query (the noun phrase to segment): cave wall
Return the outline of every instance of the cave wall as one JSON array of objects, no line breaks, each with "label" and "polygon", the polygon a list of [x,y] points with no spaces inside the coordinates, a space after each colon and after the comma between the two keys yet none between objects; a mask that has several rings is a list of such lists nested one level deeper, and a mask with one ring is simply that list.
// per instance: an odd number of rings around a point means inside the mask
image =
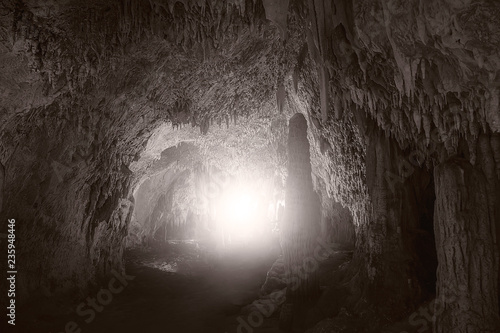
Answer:
[{"label": "cave wall", "polygon": [[347,249],[353,249],[356,242],[356,230],[352,215],[348,208],[344,207],[339,203],[330,198],[331,199],[322,199],[323,203],[322,212],[322,235],[324,235],[326,241],[337,244],[342,248],[343,246]]},{"label": "cave wall", "polygon": [[134,211],[134,218],[131,222],[129,235],[128,236],[132,244],[138,241],[150,244],[154,241],[165,241],[174,237],[179,236],[179,229],[174,233],[169,234],[168,230],[172,231],[172,226],[179,227],[186,226],[188,211],[180,208],[187,208],[191,202],[179,202],[180,200],[176,198],[181,191],[188,186],[187,183],[190,176],[190,171],[181,171],[169,168],[163,171],[153,175],[143,181],[134,193],[135,202]]},{"label": "cave wall", "polygon": [[336,244],[339,248],[354,249],[356,241],[356,228],[354,224],[354,219],[350,210],[335,200],[328,192],[325,183],[321,177],[314,177],[313,180],[315,190],[318,194],[321,202],[321,221],[320,226],[322,239],[325,241]]},{"label": "cave wall", "polygon": [[[298,37],[294,34],[294,20],[288,20],[288,43],[299,43],[298,56],[284,80],[287,107],[294,112],[302,112],[308,120],[313,172],[326,185],[321,197],[329,197],[349,208],[354,219],[357,245],[354,261],[360,262],[353,275],[360,274],[361,278],[351,284],[361,300],[365,297],[383,303],[379,308],[397,319],[408,313],[421,301],[432,297],[446,282],[435,277],[441,243],[434,238],[434,166],[456,156],[464,157],[479,167],[487,178],[490,195],[487,200],[497,202],[498,170],[497,146],[499,108],[495,98],[498,81],[498,26],[492,24],[487,30],[479,28],[483,20],[491,21],[500,8],[491,2],[481,2],[454,4],[445,1],[404,3],[395,1],[333,2],[311,1],[303,6],[292,2],[290,8],[307,22],[312,22],[312,28]],[[481,156],[488,156],[485,163],[480,162]],[[489,270],[491,275],[499,277],[495,270]],[[473,34],[481,29],[482,37]],[[311,14],[311,7],[318,9]]]},{"label": "cave wall", "polygon": [[[24,296],[36,289],[47,295],[57,290],[84,285],[113,266],[120,267],[122,247],[133,201],[130,192],[152,164],[147,160],[135,165],[153,132],[168,121],[178,129],[189,124],[207,136],[215,126],[237,124],[255,116],[271,122],[269,114],[304,114],[308,124],[312,170],[320,185],[316,187],[325,204],[331,199],[350,210],[355,228],[360,271],[374,291],[378,281],[393,273],[397,283],[391,286],[402,293],[395,304],[410,307],[407,300],[418,298],[423,278],[414,273],[426,253],[417,246],[432,239],[431,217],[434,167],[457,157],[464,158],[486,177],[490,220],[498,222],[500,164],[499,59],[498,1],[340,1],[228,1],[217,1],[211,6],[202,1],[117,1],[69,2],[47,5],[32,1],[2,2],[0,22],[1,96],[0,178],[2,223],[13,217],[20,221],[18,238],[25,241],[18,259],[26,265],[20,278]],[[389,266],[385,258],[392,250],[410,258]],[[446,282],[438,280],[438,291]]]},{"label": "cave wall", "polygon": [[[233,44],[239,34],[247,34],[251,47],[261,41],[249,28],[262,16],[254,11],[255,6],[234,6],[203,9],[204,21],[194,28],[189,18],[200,14],[200,6],[188,11],[181,3],[169,5],[131,1],[64,2],[42,4],[36,1],[2,2],[2,16],[0,21],[2,77],[0,93],[2,97],[0,162],[5,168],[5,181],[2,185],[2,226],[8,218],[16,218],[18,225],[20,276],[20,302],[37,293],[47,296],[73,288],[82,290],[95,280],[109,273],[111,268],[122,270],[122,253],[133,203],[131,192],[137,181],[130,168],[134,160],[138,160],[151,134],[166,120],[177,126],[187,122],[196,126],[214,121],[214,116],[196,109],[189,100],[204,90],[205,96],[197,96],[198,108],[213,108],[213,85],[207,84],[204,89],[184,90],[196,79],[219,77],[220,67],[206,67],[203,62],[218,54],[215,50]],[[207,38],[207,33],[222,22],[224,33]],[[237,121],[233,111],[219,116],[218,121],[229,119]],[[248,46],[244,42],[234,53],[243,54]],[[266,87],[255,79],[254,86],[264,92]],[[257,60],[238,57],[242,65]],[[199,75],[183,75],[192,70],[198,71]],[[225,92],[232,97],[240,92],[234,91]],[[216,23],[212,14],[220,15]],[[238,105],[246,104],[243,97]],[[190,34],[178,34],[189,30]]]},{"label": "cave wall", "polygon": [[468,332],[497,331],[499,327],[498,294],[498,272],[499,266],[496,236],[496,222],[489,206],[489,185],[485,174],[463,159],[452,159],[437,166],[435,170],[436,186],[436,218],[435,225],[439,264],[437,272],[438,286],[436,307],[440,314],[434,324],[434,332]]},{"label": "cave wall", "polygon": [[[106,274],[111,266],[121,269],[121,251],[123,238],[127,231],[127,223],[122,218],[111,216],[122,200],[128,198],[130,172],[126,166],[140,148],[140,135],[134,136],[133,124],[124,124],[122,130],[129,127],[129,136],[117,132],[117,128],[111,125],[111,120],[105,121],[97,119],[91,120],[92,113],[106,112],[103,106],[73,114],[65,106],[55,105],[45,108],[36,108],[27,114],[18,116],[7,123],[3,135],[3,154],[6,165],[5,200],[1,216],[19,220],[18,227],[20,274],[20,300],[24,299],[30,290],[37,290],[46,295],[58,290],[85,286],[90,278]],[[115,145],[119,140],[121,147]],[[75,105],[76,110],[82,106]]]}]

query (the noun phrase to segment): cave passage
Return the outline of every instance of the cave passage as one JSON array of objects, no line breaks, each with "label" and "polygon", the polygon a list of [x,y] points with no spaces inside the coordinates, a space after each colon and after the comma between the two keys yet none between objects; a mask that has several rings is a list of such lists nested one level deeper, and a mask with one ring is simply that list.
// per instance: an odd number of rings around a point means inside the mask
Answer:
[{"label": "cave passage", "polygon": [[0,263],[0,332],[30,333],[171,332],[258,333],[284,332],[443,333],[500,332],[500,1],[490,0],[63,0],[1,0],[0,5]]}]

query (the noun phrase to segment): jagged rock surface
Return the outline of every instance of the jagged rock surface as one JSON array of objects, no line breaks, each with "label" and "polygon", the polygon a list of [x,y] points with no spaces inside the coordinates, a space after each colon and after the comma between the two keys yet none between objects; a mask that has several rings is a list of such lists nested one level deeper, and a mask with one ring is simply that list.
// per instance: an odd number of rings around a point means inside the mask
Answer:
[{"label": "jagged rock surface", "polygon": [[[153,174],[155,157],[144,154],[157,133],[195,138],[194,131],[209,138],[213,148],[226,139],[221,131],[213,128],[244,123],[259,124],[259,130],[244,132],[262,147],[272,141],[273,164],[282,182],[286,178],[283,134],[287,118],[299,111],[307,118],[312,169],[316,188],[327,211],[333,201],[350,210],[356,234],[356,258],[368,263],[361,275],[373,280],[386,274],[386,264],[374,257],[388,249],[399,250],[398,241],[408,241],[411,262],[418,267],[425,251],[416,248],[423,238],[427,244],[434,242],[425,221],[432,220],[433,167],[451,158],[463,157],[487,177],[488,206],[496,225],[496,245],[500,236],[499,186],[500,176],[500,26],[498,1],[402,1],[394,0],[278,1],[270,12],[269,1],[137,0],[50,1],[24,0],[0,3],[0,179],[1,223],[14,216],[19,222],[20,300],[24,300],[35,291],[45,295],[84,287],[113,268],[120,269],[122,251],[132,215],[131,192],[143,178]],[[390,189],[394,184],[412,203],[394,198]],[[415,205],[419,206],[419,221],[404,218],[413,215]],[[353,239],[349,223],[345,223],[345,239]],[[159,140],[165,143],[155,154],[177,143]],[[416,280],[433,280],[428,273]],[[418,285],[407,287],[418,294]],[[426,188],[418,188],[417,183],[426,183]],[[172,132],[164,130],[166,121]]]}]

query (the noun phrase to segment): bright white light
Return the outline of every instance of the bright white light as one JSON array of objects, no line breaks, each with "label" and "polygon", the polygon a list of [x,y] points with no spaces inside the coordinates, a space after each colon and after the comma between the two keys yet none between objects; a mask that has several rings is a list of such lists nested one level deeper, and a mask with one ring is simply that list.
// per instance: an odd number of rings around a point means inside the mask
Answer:
[{"label": "bright white light", "polygon": [[225,226],[226,232],[231,240],[232,243],[241,241],[242,240],[246,241],[253,237],[258,223],[258,212],[259,208],[258,201],[258,195],[249,185],[239,184],[238,186],[234,185],[226,189],[219,205],[219,216],[222,220]]},{"label": "bright white light", "polygon": [[255,204],[254,206],[255,201],[251,194],[247,193],[236,193],[234,196],[229,198],[228,202],[228,206],[227,208],[229,213],[229,217],[235,220],[235,222],[241,223],[242,222],[248,221],[252,214]]}]

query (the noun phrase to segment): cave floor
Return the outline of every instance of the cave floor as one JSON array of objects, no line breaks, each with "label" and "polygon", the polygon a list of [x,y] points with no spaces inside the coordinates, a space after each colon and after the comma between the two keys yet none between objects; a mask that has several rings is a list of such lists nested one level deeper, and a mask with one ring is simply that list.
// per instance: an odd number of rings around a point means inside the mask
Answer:
[{"label": "cave floor", "polygon": [[[275,314],[265,319],[263,323],[255,327],[242,328],[242,320],[248,317],[241,312],[243,307],[258,298],[258,293],[265,280],[267,272],[278,256],[276,251],[253,248],[234,248],[228,252],[213,266],[214,260],[208,259],[196,249],[196,242],[169,242],[167,247],[160,249],[139,249],[127,251],[125,257],[127,275],[130,279],[122,291],[115,293],[109,303],[104,305],[101,312],[94,312],[95,316],[91,321],[88,312],[85,316],[77,313],[75,304],[87,301],[87,297],[97,298],[99,288],[106,288],[106,281],[92,293],[81,297],[62,313],[56,304],[39,304],[36,311],[22,311],[17,328],[19,333],[80,333],[137,332],[154,333],[158,332],[187,333],[276,333],[281,332],[278,328],[279,317]],[[416,332],[428,332],[428,322],[423,326],[410,325],[407,319],[380,330],[368,330],[371,319],[349,315],[323,321],[313,332],[371,332],[380,331],[385,333]],[[323,263],[326,272],[349,260],[349,255],[338,253]],[[332,278],[327,274],[322,272],[323,278],[327,280]],[[71,322],[75,322],[74,327],[66,326]],[[86,306],[84,310],[89,310],[91,306]]]},{"label": "cave floor", "polygon": [[[265,279],[267,271],[276,258],[276,254],[247,251],[235,249],[221,259],[216,266],[212,267],[211,262],[199,254],[194,243],[184,242],[170,242],[168,249],[156,250],[130,250],[125,254],[127,275],[134,278],[122,291],[114,295],[112,300],[88,323],[84,322],[91,316],[80,316],[74,312],[65,315],[39,314],[22,327],[20,332],[50,332],[54,333],[65,332],[65,325],[70,321],[76,322],[81,333],[136,332],[207,332],[225,333],[238,332],[239,323],[238,318],[241,308],[256,298],[259,290]],[[270,317],[259,327],[255,328],[253,332],[265,333],[280,332],[277,328],[278,317]],[[66,332],[80,332],[75,329]],[[91,297],[97,297],[95,292]]]}]

